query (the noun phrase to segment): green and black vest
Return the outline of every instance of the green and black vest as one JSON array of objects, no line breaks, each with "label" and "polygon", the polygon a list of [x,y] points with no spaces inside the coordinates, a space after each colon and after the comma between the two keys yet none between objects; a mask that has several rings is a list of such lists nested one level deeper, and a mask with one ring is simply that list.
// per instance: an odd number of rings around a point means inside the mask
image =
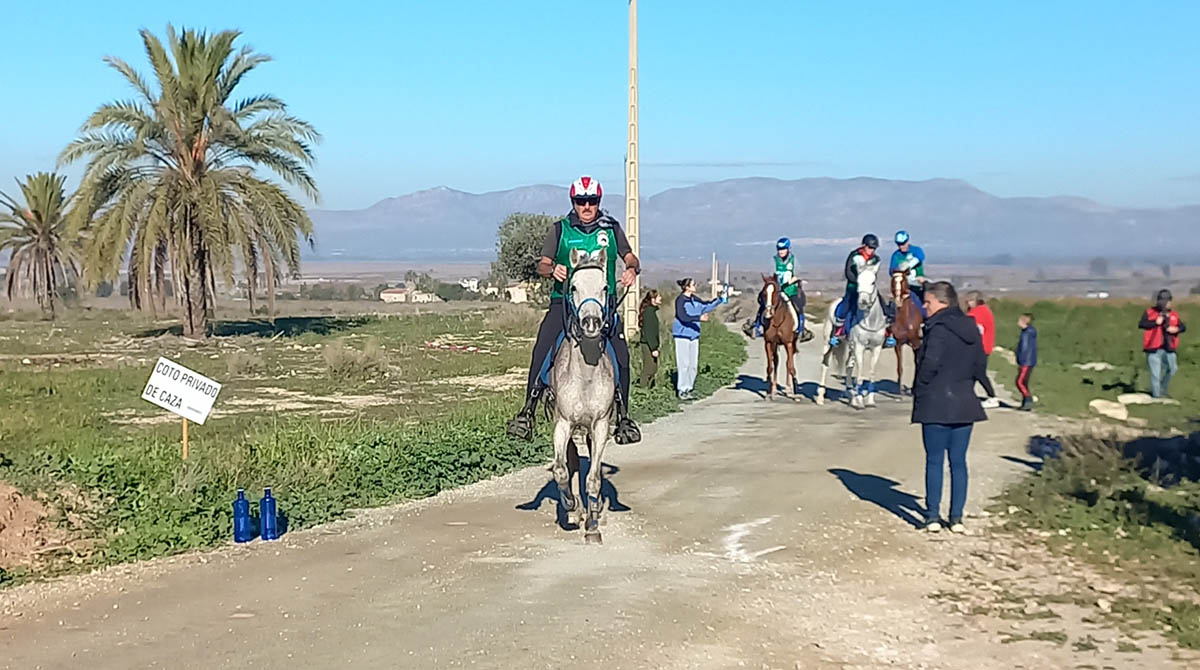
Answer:
[{"label": "green and black vest", "polygon": [[[617,284],[617,259],[618,255],[616,233],[609,218],[601,217],[597,222],[595,229],[590,232],[585,232],[571,224],[570,218],[564,218],[560,223],[560,236],[554,263],[568,267],[568,284],[571,279],[571,251],[576,250],[591,253],[603,248],[607,250],[606,257],[606,270],[609,296],[615,296]],[[551,299],[563,299],[565,291],[563,282],[555,281],[551,294]]]}]

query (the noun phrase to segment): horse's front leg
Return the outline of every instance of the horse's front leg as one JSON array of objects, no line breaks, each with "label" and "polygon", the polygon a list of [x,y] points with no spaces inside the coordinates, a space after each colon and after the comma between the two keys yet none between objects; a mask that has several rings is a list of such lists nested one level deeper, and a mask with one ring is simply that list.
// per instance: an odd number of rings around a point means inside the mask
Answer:
[{"label": "horse's front leg", "polygon": [[832,350],[829,346],[827,340],[823,346],[823,353],[821,359],[821,370],[819,380],[815,390],[814,399],[815,403],[819,406],[823,405],[825,401],[826,387],[826,380],[828,368],[828,360]]},{"label": "horse's front leg", "polygon": [[776,364],[777,348],[766,342],[767,371],[765,380],[768,386],[767,397],[768,401],[773,398],[775,393],[775,378]]},{"label": "horse's front leg", "polygon": [[895,347],[895,351],[897,362],[897,385],[900,390],[901,395],[903,395],[905,391],[903,380],[903,348],[902,343],[898,340]]},{"label": "horse's front leg", "polygon": [[875,384],[876,367],[883,350],[882,345],[867,352],[870,357],[870,365],[866,370],[864,375],[865,379],[865,386],[867,394],[864,405],[867,407],[876,407],[876,401],[875,395],[876,391]]},{"label": "horse's front leg", "polygon": [[585,542],[598,544],[602,543],[602,537],[599,529],[603,498],[602,490],[603,482],[603,456],[609,437],[610,421],[607,413],[594,420],[591,431],[590,467],[586,481],[587,497],[587,516],[584,524]]},{"label": "horse's front leg", "polygon": [[559,490],[560,503],[567,514],[569,524],[578,524],[580,516],[578,502],[571,489],[571,473],[568,464],[568,454],[571,444],[571,423],[560,417],[556,422],[554,429],[553,439],[555,450],[555,458],[552,468],[552,473]]},{"label": "horse's front leg", "polygon": [[796,373],[795,358],[797,348],[795,340],[787,347],[787,369],[790,382],[790,388],[792,394],[798,393],[798,382]]},{"label": "horse's front leg", "polygon": [[861,392],[860,380],[862,375],[861,367],[863,362],[862,350],[862,346],[852,341],[849,348],[849,358],[852,363],[853,372],[848,368],[845,372],[844,381],[848,392],[850,396],[850,405],[855,408],[862,409],[863,398]]}]

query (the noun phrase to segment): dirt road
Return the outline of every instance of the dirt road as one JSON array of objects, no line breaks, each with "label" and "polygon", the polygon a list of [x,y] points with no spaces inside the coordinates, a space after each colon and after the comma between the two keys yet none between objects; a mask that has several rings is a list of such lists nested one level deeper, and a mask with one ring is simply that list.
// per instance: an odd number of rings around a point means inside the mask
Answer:
[{"label": "dirt road", "polygon": [[[884,397],[879,408],[859,413],[838,402],[818,408],[806,399],[767,402],[758,397],[763,355],[755,342],[741,384],[647,428],[643,444],[608,450],[614,510],[606,512],[603,547],[585,546],[580,533],[559,530],[545,469],[532,469],[412,504],[368,512],[353,520],[291,535],[274,544],[226,548],[0,594],[20,616],[0,616],[0,668],[84,668],[95,670],[142,668],[583,668],[1073,668],[1078,659],[1061,645],[1035,642],[1004,644],[971,619],[926,596],[961,584],[948,565],[986,540],[919,534],[913,528],[923,489],[923,453],[905,401]],[[978,427],[970,452],[972,513],[1025,466],[1002,457],[1020,457],[1035,418],[1001,410]],[[799,363],[802,380],[816,378],[816,342],[808,343]],[[1094,667],[1168,667],[1164,658],[1146,656]],[[879,368],[894,371],[894,360],[887,351]]]}]

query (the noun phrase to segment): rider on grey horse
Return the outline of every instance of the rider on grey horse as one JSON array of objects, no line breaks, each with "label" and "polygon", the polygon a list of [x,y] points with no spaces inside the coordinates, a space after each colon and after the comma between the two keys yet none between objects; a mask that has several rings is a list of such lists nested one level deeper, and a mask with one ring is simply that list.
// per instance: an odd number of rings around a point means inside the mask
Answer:
[{"label": "rider on grey horse", "polygon": [[[876,251],[880,243],[877,236],[869,233],[862,238],[861,245],[850,253],[845,264],[846,291],[835,313],[838,323],[833,335],[830,340],[830,345],[836,347],[841,339],[852,327],[857,316],[858,306],[857,301],[859,273],[868,266],[877,267],[881,263]],[[895,319],[895,305],[884,300],[884,311],[890,324]],[[884,347],[895,346],[895,340],[889,335]]]},{"label": "rider on grey horse", "polygon": [[[507,434],[520,439],[531,440],[535,428],[534,411],[546,388],[544,377],[550,366],[556,348],[563,336],[566,319],[564,301],[572,251],[593,252],[606,248],[608,293],[607,313],[612,315],[608,336],[616,359],[619,381],[616,390],[616,415],[614,437],[618,444],[637,443],[641,438],[640,429],[628,415],[628,405],[630,385],[629,352],[622,325],[617,315],[617,286],[630,287],[640,272],[640,263],[619,223],[599,208],[603,190],[598,181],[588,176],[582,176],[571,185],[570,193],[573,209],[567,216],[553,226],[544,242],[537,270],[540,276],[555,279],[549,308],[540,326],[533,349],[527,384],[526,400],[523,409],[507,424]],[[616,262],[619,256],[626,269],[618,276]]]}]

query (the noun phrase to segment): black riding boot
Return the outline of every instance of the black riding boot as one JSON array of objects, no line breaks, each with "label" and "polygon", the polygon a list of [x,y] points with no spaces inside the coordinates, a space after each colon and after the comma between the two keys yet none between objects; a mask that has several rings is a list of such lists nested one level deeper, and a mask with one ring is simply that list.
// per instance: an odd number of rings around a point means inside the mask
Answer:
[{"label": "black riding boot", "polygon": [[631,444],[640,442],[641,438],[640,428],[637,425],[628,415],[628,410],[619,390],[615,393],[616,411],[616,420],[614,430],[614,438],[617,444]]},{"label": "black riding boot", "polygon": [[506,432],[511,437],[528,441],[532,441],[535,429],[535,413],[538,402],[544,392],[544,388],[540,383],[535,385],[529,393],[525,404],[515,417],[508,422]]}]

